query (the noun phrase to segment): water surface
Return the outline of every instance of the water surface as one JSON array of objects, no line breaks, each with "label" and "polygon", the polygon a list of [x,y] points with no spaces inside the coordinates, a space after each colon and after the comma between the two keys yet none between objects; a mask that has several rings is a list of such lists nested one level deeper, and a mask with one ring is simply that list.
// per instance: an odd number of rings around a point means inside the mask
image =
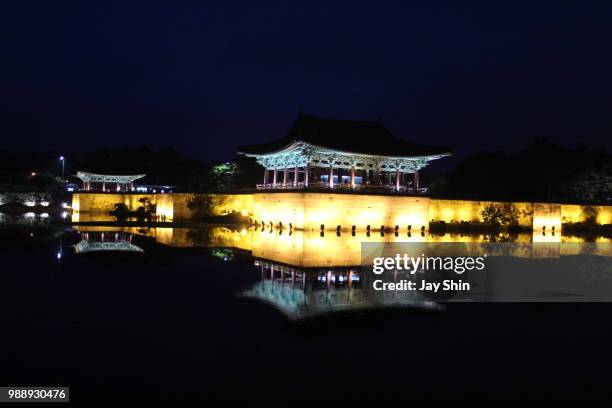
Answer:
[{"label": "water surface", "polygon": [[[107,401],[118,397],[136,401],[232,399],[257,400],[350,400],[399,396],[408,400],[488,397],[494,400],[519,398],[518,389],[549,393],[551,399],[581,395],[601,396],[609,380],[603,369],[610,364],[610,304],[536,304],[446,303],[420,297],[388,299],[374,298],[364,287],[365,278],[354,266],[354,252],[362,240],[402,240],[414,237],[379,236],[316,235],[223,228],[211,229],[168,229],[89,227],[73,228],[42,221],[6,224],[0,231],[0,252],[3,261],[0,318],[3,328],[0,357],[0,383],[7,384],[71,385],[71,399],[76,402]],[[460,239],[507,239],[502,236],[481,238],[467,235]],[[450,239],[418,236],[413,239]],[[520,236],[517,241],[534,239]]]}]

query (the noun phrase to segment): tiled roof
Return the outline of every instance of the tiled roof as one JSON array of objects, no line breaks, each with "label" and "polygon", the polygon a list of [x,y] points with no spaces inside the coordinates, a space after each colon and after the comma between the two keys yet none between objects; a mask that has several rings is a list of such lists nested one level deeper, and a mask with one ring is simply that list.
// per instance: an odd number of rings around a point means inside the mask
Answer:
[{"label": "tiled roof", "polygon": [[237,151],[247,154],[263,154],[276,152],[297,141],[303,142],[340,151],[385,156],[408,157],[433,155],[450,153],[450,148],[428,146],[409,142],[395,136],[378,121],[362,121],[333,119],[300,114],[291,127],[287,135],[279,140],[267,143],[239,147]]}]

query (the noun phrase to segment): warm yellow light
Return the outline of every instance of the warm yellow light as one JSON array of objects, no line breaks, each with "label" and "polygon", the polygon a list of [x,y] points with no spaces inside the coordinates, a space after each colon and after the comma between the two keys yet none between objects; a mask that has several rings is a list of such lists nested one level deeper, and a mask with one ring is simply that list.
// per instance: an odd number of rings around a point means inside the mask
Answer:
[{"label": "warm yellow light", "polygon": [[[271,224],[277,229],[280,223],[287,229],[290,223],[294,230],[319,231],[322,224],[328,232],[340,226],[342,231],[350,231],[353,226],[359,231],[365,231],[368,224],[374,232],[382,226],[392,230],[397,225],[400,231],[405,232],[409,224],[414,234],[423,226],[428,229],[430,220],[450,222],[469,222],[482,221],[481,211],[492,202],[478,201],[432,199],[424,197],[362,195],[356,194],[311,193],[288,193],[224,194],[213,195],[214,213],[218,215],[239,212],[242,216],[251,218],[258,224],[264,222],[267,228]],[[140,207],[139,198],[146,196],[156,203],[158,214],[168,221],[179,220],[189,220],[193,214],[188,205],[194,198],[195,194],[77,194],[72,195],[73,214],[84,213],[88,218],[106,217],[116,203],[123,202],[131,209]],[[538,232],[552,232],[552,227],[560,235],[562,223],[576,223],[585,222],[585,217],[595,217],[596,224],[612,224],[612,206],[589,206],[543,203],[512,202],[519,215],[518,221],[520,226],[534,229]]]},{"label": "warm yellow light", "polygon": [[444,221],[448,223],[454,220],[454,213],[455,215],[454,209],[450,208],[446,208],[442,209],[442,221]]},{"label": "warm yellow light", "polygon": [[561,234],[559,233],[551,234],[553,233],[545,233],[534,231],[533,236],[532,242],[537,243],[560,243],[561,241]]}]

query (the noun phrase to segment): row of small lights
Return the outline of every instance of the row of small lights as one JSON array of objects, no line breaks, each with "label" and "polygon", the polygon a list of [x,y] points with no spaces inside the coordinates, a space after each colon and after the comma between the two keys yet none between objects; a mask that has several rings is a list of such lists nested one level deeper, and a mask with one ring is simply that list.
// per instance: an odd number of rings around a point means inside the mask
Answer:
[{"label": "row of small lights", "polygon": [[[28,212],[23,214],[24,218],[35,218],[37,214],[33,212]],[[49,213],[45,213],[47,212],[38,214],[40,218],[47,218],[50,216]],[[67,211],[63,211],[61,214],[61,216],[63,219],[67,218],[68,214],[68,212]]]}]

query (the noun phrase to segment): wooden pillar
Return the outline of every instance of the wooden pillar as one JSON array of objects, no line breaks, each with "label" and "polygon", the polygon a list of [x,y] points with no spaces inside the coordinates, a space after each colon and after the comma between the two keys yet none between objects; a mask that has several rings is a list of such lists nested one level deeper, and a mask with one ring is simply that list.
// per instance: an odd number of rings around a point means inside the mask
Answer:
[{"label": "wooden pillar", "polygon": [[414,182],[415,192],[418,192],[419,188],[419,177],[418,170],[415,170],[414,173]]},{"label": "wooden pillar", "polygon": [[264,176],[263,181],[264,187],[267,186],[268,182],[268,175],[269,171],[267,167],[265,167],[264,170]]},{"label": "wooden pillar", "polygon": [[354,164],[351,168],[350,179],[351,188],[355,189],[355,168]]},{"label": "wooden pillar", "polygon": [[396,185],[396,191],[399,191],[400,187],[400,172],[399,168],[397,169],[396,170],[396,181],[395,179]]},{"label": "wooden pillar", "polygon": [[297,165],[295,166],[294,175],[294,186],[296,187],[298,186],[299,176],[299,166]]},{"label": "wooden pillar", "polygon": [[308,187],[310,172],[310,165],[311,164],[307,163],[306,168],[304,184],[305,184],[305,187]]},{"label": "wooden pillar", "polygon": [[329,172],[329,187],[332,188],[334,187],[333,176],[333,161],[330,161]]},{"label": "wooden pillar", "polygon": [[287,186],[288,184],[288,177],[289,171],[287,167],[284,168],[283,181],[283,186]]},{"label": "wooden pillar", "polygon": [[132,180],[129,184],[129,187],[130,191],[133,191],[134,189],[133,181]]},{"label": "wooden pillar", "polygon": [[276,187],[277,181],[277,170],[278,169],[274,168],[273,173],[273,186]]},{"label": "wooden pillar", "polygon": [[105,181],[103,181],[102,184],[102,190],[104,193],[105,189]]}]

